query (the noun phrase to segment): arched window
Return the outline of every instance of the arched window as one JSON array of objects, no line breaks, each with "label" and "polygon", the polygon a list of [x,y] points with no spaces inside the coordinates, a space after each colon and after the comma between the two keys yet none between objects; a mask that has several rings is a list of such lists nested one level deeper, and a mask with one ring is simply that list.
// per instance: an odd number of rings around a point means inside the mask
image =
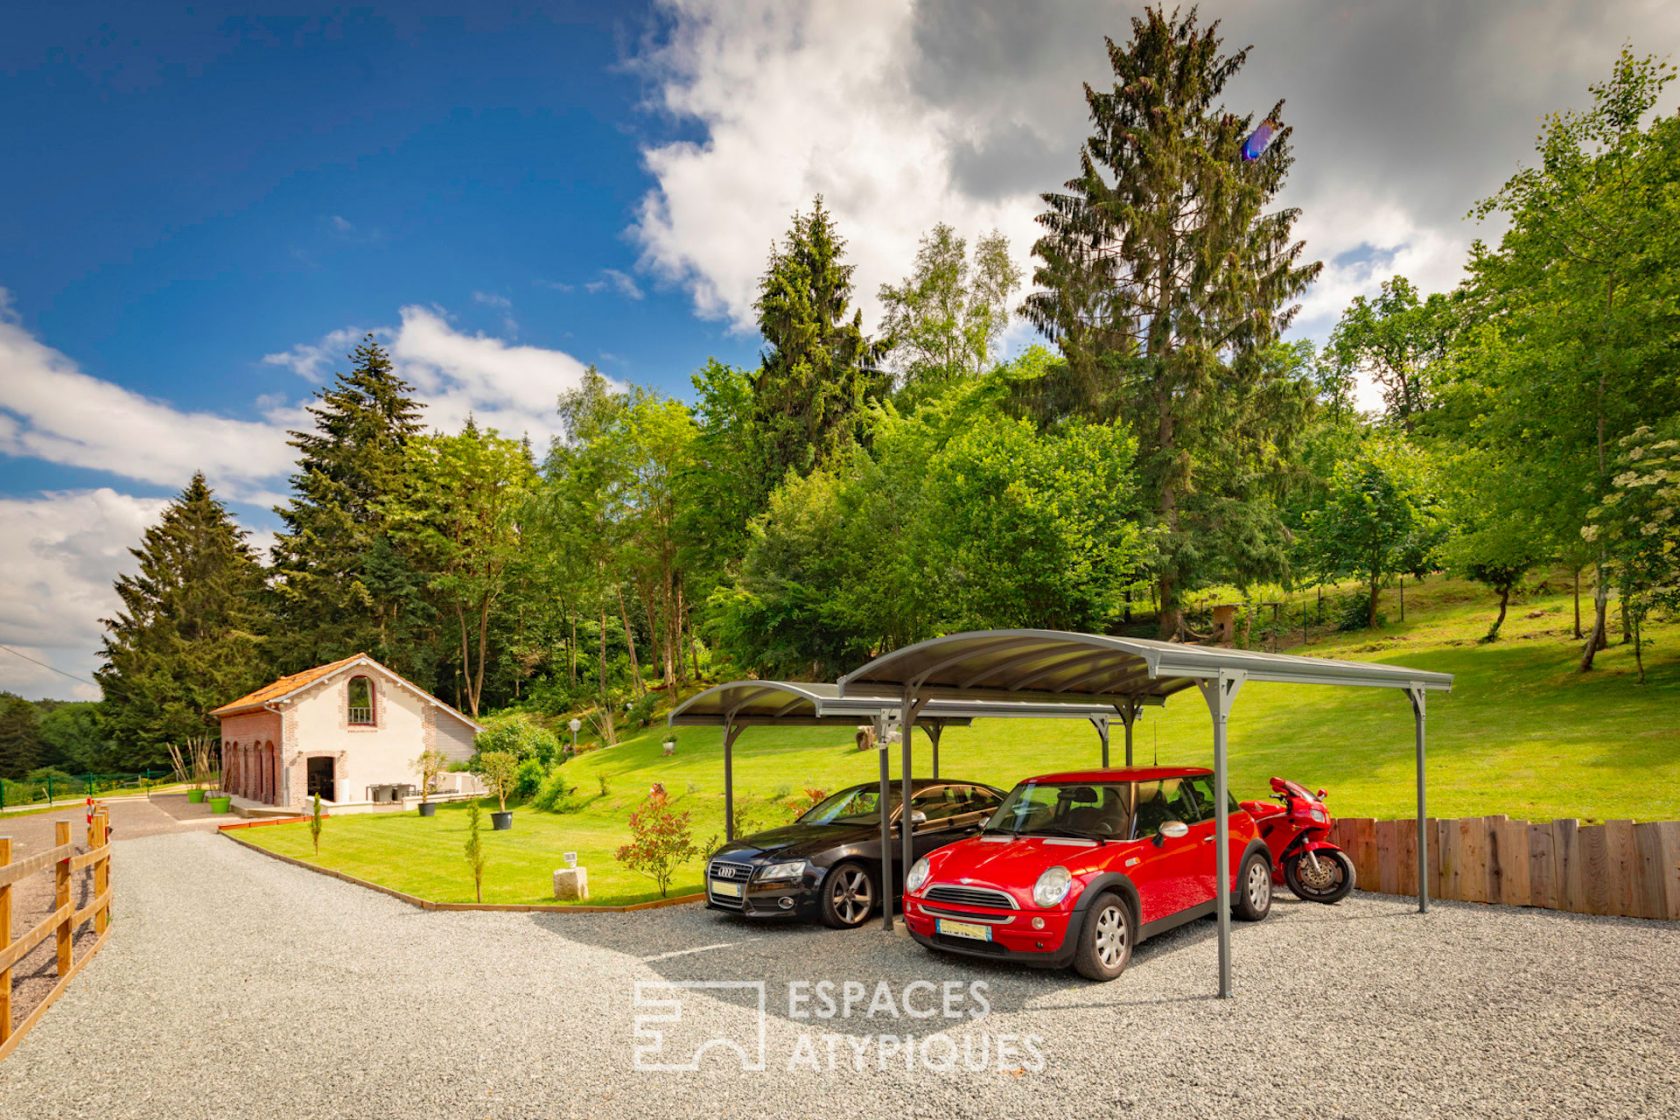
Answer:
[{"label": "arched window", "polygon": [[375,724],[374,695],[371,680],[364,676],[357,676],[350,679],[347,688],[347,720],[350,725],[370,726]]}]

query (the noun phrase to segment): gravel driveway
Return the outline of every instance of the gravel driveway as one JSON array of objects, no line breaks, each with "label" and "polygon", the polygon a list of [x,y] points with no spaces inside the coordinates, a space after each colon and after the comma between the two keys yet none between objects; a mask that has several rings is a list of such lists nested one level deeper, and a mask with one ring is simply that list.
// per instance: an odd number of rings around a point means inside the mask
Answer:
[{"label": "gravel driveway", "polygon": [[[1402,900],[1360,895],[1333,909],[1279,900],[1267,922],[1235,930],[1237,1000],[1211,1000],[1215,954],[1211,923],[1199,922],[1144,946],[1121,981],[1096,986],[1066,976],[935,957],[897,934],[751,926],[691,907],[615,915],[432,913],[258,855],[212,835],[178,832],[124,843],[114,939],[0,1072],[5,1117],[466,1116],[514,1117],[1053,1116],[1489,1115],[1648,1116],[1671,1112],[1680,1090],[1680,925],[1446,903],[1422,918]],[[646,1001],[672,996],[668,981],[734,982],[743,986],[680,993],[684,1013],[649,1060],[677,1063],[712,1034],[733,1040],[757,1060],[757,982],[765,984],[764,1070],[744,1072],[736,1052],[709,1051],[694,1072],[637,1071],[633,1020],[638,980]],[[838,1017],[850,980],[856,983],[851,1017],[818,1018],[826,990]],[[934,1011],[951,995],[958,1020],[909,1018],[903,1010]]]}]

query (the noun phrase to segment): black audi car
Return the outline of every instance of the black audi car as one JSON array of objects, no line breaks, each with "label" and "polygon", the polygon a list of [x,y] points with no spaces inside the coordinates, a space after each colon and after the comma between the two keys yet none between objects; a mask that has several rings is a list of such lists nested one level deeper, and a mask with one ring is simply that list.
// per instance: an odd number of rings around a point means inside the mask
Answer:
[{"label": "black audi car", "polygon": [[[789,825],[734,840],[712,855],[707,866],[707,900],[709,908],[750,917],[815,917],[834,928],[850,928],[863,924],[882,901],[879,783],[853,786],[828,796]],[[1004,797],[1003,791],[980,783],[939,779],[912,780],[910,813],[915,858],[976,832],[989,819]],[[890,788],[887,811],[893,841],[894,897],[901,891],[904,871],[901,865],[901,788],[896,780]]]}]

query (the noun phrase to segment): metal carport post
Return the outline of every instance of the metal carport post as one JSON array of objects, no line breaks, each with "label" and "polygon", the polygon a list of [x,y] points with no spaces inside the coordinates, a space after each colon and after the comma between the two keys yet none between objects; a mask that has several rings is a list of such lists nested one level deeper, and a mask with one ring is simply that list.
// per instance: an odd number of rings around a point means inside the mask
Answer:
[{"label": "metal carport post", "polygon": [[[906,774],[910,763],[910,730],[924,703],[963,700],[1100,699],[1113,703],[1127,725],[1129,763],[1131,732],[1139,703],[1162,703],[1170,695],[1195,685],[1203,694],[1212,715],[1215,795],[1216,868],[1222,904],[1218,906],[1219,996],[1231,996],[1229,807],[1227,737],[1230,709],[1245,681],[1396,688],[1407,691],[1415,717],[1419,912],[1427,911],[1428,840],[1425,831],[1425,692],[1451,690],[1452,675],[1372,662],[1354,662],[1049,630],[1011,630],[958,633],[918,643],[881,656],[838,681],[842,696],[857,690],[900,689]],[[906,862],[912,850],[907,835],[902,846]]]}]

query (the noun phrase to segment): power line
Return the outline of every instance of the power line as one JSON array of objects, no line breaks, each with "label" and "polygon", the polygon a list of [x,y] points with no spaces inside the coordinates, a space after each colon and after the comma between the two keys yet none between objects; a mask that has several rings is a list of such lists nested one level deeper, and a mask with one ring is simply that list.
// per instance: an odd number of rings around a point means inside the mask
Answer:
[{"label": "power line", "polygon": [[48,670],[73,680],[99,687],[96,682],[59,669],[54,666],[23,653],[9,646],[0,644],[0,649]]}]

